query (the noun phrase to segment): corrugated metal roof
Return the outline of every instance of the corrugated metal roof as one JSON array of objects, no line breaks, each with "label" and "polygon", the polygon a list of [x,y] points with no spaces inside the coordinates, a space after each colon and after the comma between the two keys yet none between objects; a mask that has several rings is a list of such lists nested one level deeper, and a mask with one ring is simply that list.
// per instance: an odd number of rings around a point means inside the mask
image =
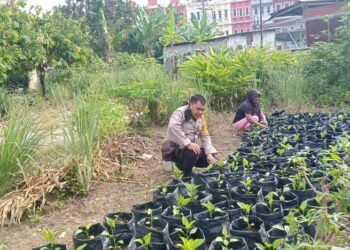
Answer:
[{"label": "corrugated metal roof", "polygon": [[304,17],[310,17],[323,16],[338,13],[340,12],[342,5],[343,4],[336,4],[332,5],[322,6],[318,7],[308,8],[304,10]]}]

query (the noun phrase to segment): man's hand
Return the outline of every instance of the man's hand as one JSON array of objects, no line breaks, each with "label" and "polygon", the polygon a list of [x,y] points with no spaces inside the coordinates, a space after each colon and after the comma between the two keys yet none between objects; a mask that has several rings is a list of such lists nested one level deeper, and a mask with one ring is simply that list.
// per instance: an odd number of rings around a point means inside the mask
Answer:
[{"label": "man's hand", "polygon": [[267,120],[262,120],[261,123],[262,124],[267,127],[268,127],[268,123]]},{"label": "man's hand", "polygon": [[187,145],[186,148],[193,151],[195,154],[199,155],[201,151],[199,145],[198,145],[195,143],[191,143]]},{"label": "man's hand", "polygon": [[217,159],[213,157],[213,155],[212,154],[208,154],[207,157],[207,162],[210,164],[216,164],[217,163]]}]

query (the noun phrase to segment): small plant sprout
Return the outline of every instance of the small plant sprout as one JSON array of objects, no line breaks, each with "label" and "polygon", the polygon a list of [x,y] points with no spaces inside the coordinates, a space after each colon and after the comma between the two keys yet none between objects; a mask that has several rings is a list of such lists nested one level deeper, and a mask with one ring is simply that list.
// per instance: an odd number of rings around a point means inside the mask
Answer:
[{"label": "small plant sprout", "polygon": [[198,189],[200,186],[201,185],[197,185],[188,183],[183,183],[185,186],[188,192],[188,195],[192,202],[193,201],[198,199]]},{"label": "small plant sprout", "polygon": [[251,226],[255,224],[252,223],[252,225],[249,220],[249,216],[252,206],[251,204],[247,204],[242,202],[237,202],[238,206],[242,208],[245,214],[245,217],[244,215],[243,219],[247,224],[248,230],[251,230]]},{"label": "small plant sprout", "polygon": [[178,205],[174,205],[173,208],[173,216],[178,216],[182,215],[181,210],[182,208],[188,204],[191,200],[190,198],[186,198],[182,195],[180,193],[178,200]]},{"label": "small plant sprout", "polygon": [[249,160],[245,158],[243,158],[243,164],[245,171],[251,171],[251,170],[254,165],[254,164],[253,162],[249,162]]},{"label": "small plant sprout", "polygon": [[238,242],[239,241],[238,239],[231,236],[227,228],[225,226],[222,231],[222,237],[218,237],[214,240],[217,242],[221,242],[222,244],[222,250],[226,250],[233,249],[229,247],[230,243]]},{"label": "small plant sprout", "polygon": [[151,231],[150,233],[146,234],[142,239],[135,239],[135,243],[141,244],[139,245],[141,246],[145,246],[146,250],[148,250],[150,246],[152,235]]},{"label": "small plant sprout", "polygon": [[265,242],[263,244],[259,243],[255,243],[256,247],[256,249],[261,250],[275,250],[280,249],[281,245],[282,247],[285,240],[282,238],[280,239],[276,239],[273,243]]},{"label": "small plant sprout", "polygon": [[153,216],[153,211],[150,207],[147,211],[147,213],[150,217],[151,220],[148,222],[146,224],[152,227],[153,225],[154,220],[156,220],[159,218],[155,216]]},{"label": "small plant sprout", "polygon": [[61,233],[57,231],[47,230],[45,231],[41,234],[43,238],[44,238],[49,242],[47,243],[54,245],[52,244],[56,244],[56,240],[57,236]]},{"label": "small plant sprout", "polygon": [[328,131],[324,130],[322,131],[321,131],[320,135],[323,140],[326,136],[327,134],[327,132]]},{"label": "small plant sprout", "polygon": [[175,164],[174,168],[175,178],[176,179],[179,181],[181,181],[182,176],[183,178],[183,173]]},{"label": "small plant sprout", "polygon": [[168,194],[168,183],[165,183],[161,185],[160,188],[160,194],[166,197]]},{"label": "small plant sprout", "polygon": [[243,184],[243,185],[245,189],[246,193],[251,193],[252,191],[251,189],[251,185],[253,180],[249,177],[248,177],[244,180],[246,181],[242,181],[239,183]]},{"label": "small plant sprout", "polygon": [[213,204],[209,201],[205,204],[202,205],[207,209],[208,213],[209,211],[210,219],[213,219],[213,216],[214,212],[224,212],[220,209],[215,207],[215,205]]},{"label": "small plant sprout", "polygon": [[268,205],[271,212],[272,212],[272,209],[274,200],[274,196],[278,196],[279,195],[275,192],[269,192],[267,197],[268,199]]},{"label": "small plant sprout", "polygon": [[193,226],[195,225],[195,221],[191,221],[184,216],[182,218],[182,222],[184,229],[179,228],[175,229],[177,232],[181,233],[184,237],[188,238],[192,235],[193,235],[197,232],[198,228]]},{"label": "small plant sprout", "polygon": [[177,244],[178,247],[183,250],[195,250],[199,248],[204,242],[204,239],[191,239],[183,237],[180,237],[182,243]]},{"label": "small plant sprout", "polygon": [[76,230],[74,234],[77,235],[81,234],[85,235],[86,238],[90,239],[94,239],[95,237],[94,235],[90,235],[89,230],[90,232],[91,224],[89,223],[87,224],[83,227],[77,230]]},{"label": "small plant sprout", "polygon": [[109,238],[111,242],[112,242],[114,246],[107,247],[109,248],[107,249],[114,250],[121,250],[121,247],[120,246],[124,244],[123,240],[121,240],[117,241],[115,237],[113,236],[115,235],[112,235],[106,230],[102,232],[102,236],[103,235]]}]

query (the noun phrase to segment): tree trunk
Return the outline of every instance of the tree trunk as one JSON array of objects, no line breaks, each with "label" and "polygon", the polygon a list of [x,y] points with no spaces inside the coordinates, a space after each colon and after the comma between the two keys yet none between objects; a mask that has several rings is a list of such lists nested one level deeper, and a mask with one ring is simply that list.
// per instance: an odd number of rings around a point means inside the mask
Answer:
[{"label": "tree trunk", "polygon": [[41,88],[41,93],[43,97],[46,97],[46,93],[45,78],[45,70],[41,67],[40,66],[37,70],[37,73],[38,75]]}]

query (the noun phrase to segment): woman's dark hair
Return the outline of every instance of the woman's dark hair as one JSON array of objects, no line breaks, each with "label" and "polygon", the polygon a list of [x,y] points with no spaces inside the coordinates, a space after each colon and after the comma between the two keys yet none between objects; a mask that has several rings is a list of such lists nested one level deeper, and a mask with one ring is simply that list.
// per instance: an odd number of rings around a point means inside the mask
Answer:
[{"label": "woman's dark hair", "polygon": [[195,94],[191,96],[189,102],[190,104],[194,104],[198,102],[199,101],[202,105],[206,105],[206,100],[204,96],[197,94]]}]

